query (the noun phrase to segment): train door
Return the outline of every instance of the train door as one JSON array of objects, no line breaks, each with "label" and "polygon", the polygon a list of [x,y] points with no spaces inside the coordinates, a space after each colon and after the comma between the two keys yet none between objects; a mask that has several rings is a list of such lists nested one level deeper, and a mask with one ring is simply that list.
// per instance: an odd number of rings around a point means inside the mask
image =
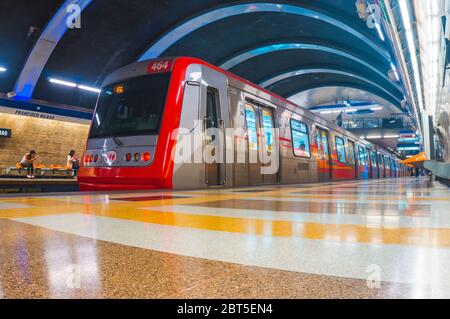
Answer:
[{"label": "train door", "polygon": [[[276,184],[278,181],[278,169],[279,171],[278,162],[279,164],[278,155],[278,148],[276,144],[275,131],[275,126],[274,121],[273,110],[265,107],[260,108],[261,114],[260,121],[261,119],[262,135],[262,154],[263,162],[262,166],[264,170],[263,172],[263,184]],[[274,163],[271,161],[276,161]]]},{"label": "train door", "polygon": [[351,163],[353,166],[353,171],[354,169],[353,175],[354,173],[354,178],[357,178],[358,174],[358,167],[356,157],[355,146],[355,142],[349,140],[348,142],[349,144],[349,151]]},{"label": "train door", "polygon": [[211,160],[206,160],[205,168],[206,174],[206,184],[209,186],[216,186],[223,185],[225,181],[224,170],[224,160],[225,156],[224,151],[224,135],[219,131],[223,130],[223,122],[220,115],[221,114],[220,109],[219,95],[217,90],[211,87],[207,87],[206,111],[206,115],[204,119],[205,132],[204,136],[205,140],[205,153],[207,156],[211,156]]},{"label": "train door", "polygon": [[331,171],[330,158],[328,138],[328,131],[318,128],[316,134],[316,141],[318,149],[318,158],[319,180],[320,182],[327,181],[331,180]]},{"label": "train door", "polygon": [[361,179],[368,179],[369,177],[369,171],[368,166],[369,166],[366,148],[363,148],[365,147],[359,145],[358,148],[358,161],[359,165],[358,170],[358,178]]},{"label": "train door", "polygon": [[261,185],[263,182],[261,171],[261,162],[259,156],[259,152],[261,144],[260,141],[260,137],[258,133],[259,129],[259,118],[257,110],[257,107],[249,103],[245,103],[245,111],[246,123],[248,138],[248,167],[249,185]]},{"label": "train door", "polygon": [[378,173],[379,171],[378,175],[380,178],[384,178],[384,170],[383,155],[379,154],[378,155]]}]

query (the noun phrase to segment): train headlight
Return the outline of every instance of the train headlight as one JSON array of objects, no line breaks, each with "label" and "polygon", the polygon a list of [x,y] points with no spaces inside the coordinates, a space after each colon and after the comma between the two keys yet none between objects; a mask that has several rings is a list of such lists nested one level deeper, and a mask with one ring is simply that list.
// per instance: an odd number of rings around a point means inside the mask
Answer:
[{"label": "train headlight", "polygon": [[96,154],[93,159],[93,160],[95,163],[98,162],[99,158],[99,156],[100,155]]},{"label": "train headlight", "polygon": [[132,154],[131,153],[127,153],[125,157],[126,161],[128,162],[132,160]]},{"label": "train headlight", "polygon": [[142,159],[144,162],[148,162],[151,158],[151,154],[148,152],[146,152],[142,155]]},{"label": "train headlight", "polygon": [[135,153],[134,156],[134,160],[137,162],[140,160],[141,154],[139,153]]},{"label": "train headlight", "polygon": [[85,156],[85,158],[84,162],[87,164],[92,163],[92,156],[88,154]]}]

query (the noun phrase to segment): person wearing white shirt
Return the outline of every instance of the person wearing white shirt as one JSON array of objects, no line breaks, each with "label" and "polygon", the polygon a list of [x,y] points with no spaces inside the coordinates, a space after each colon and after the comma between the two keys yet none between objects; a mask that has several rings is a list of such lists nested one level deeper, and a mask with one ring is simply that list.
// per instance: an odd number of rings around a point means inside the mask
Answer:
[{"label": "person wearing white shirt", "polygon": [[23,168],[27,168],[27,178],[33,179],[35,178],[34,173],[34,162],[36,159],[36,151],[32,150],[31,151],[25,154],[20,162],[20,166]]}]

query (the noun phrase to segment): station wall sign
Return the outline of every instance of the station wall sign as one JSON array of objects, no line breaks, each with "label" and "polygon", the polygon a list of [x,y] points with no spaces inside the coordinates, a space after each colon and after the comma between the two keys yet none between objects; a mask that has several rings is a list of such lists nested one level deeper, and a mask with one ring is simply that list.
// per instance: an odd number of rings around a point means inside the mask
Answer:
[{"label": "station wall sign", "polygon": [[0,128],[0,138],[10,138],[12,137],[12,133],[11,129]]},{"label": "station wall sign", "polygon": [[71,108],[54,105],[38,104],[38,103],[26,101],[5,99],[0,97],[0,113],[10,114],[41,119],[62,121],[74,123],[89,124],[91,121],[93,115],[92,110],[71,109]]}]

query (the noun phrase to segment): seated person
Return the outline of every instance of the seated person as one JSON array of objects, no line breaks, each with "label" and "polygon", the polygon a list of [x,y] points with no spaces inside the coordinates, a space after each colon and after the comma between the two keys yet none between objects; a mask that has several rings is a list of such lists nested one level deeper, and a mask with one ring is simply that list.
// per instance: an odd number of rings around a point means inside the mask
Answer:
[{"label": "seated person", "polygon": [[71,150],[67,157],[67,169],[72,170],[73,170],[73,176],[76,177],[80,167],[78,158],[77,158],[75,150]]},{"label": "seated person", "polygon": [[27,178],[33,179],[35,178],[34,173],[34,162],[36,159],[36,152],[33,150],[31,150],[31,151],[25,154],[20,162],[20,166],[23,168],[27,168]]}]

